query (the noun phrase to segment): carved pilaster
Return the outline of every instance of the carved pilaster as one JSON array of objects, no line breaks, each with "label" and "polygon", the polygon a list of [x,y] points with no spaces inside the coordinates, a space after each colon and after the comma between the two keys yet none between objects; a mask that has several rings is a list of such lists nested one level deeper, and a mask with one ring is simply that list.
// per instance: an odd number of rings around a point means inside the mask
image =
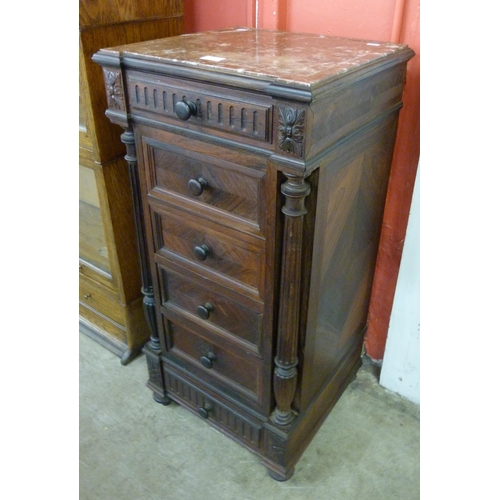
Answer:
[{"label": "carved pilaster", "polygon": [[276,407],[271,417],[272,422],[282,426],[290,424],[294,417],[291,406],[295,393],[297,382],[299,312],[300,300],[303,224],[303,218],[307,211],[305,207],[305,198],[310,192],[310,186],[302,177],[287,175],[288,179],[280,188],[287,200],[281,210],[285,216],[283,236],[280,299],[278,324],[277,351],[275,359],[274,382],[274,391],[276,402]]},{"label": "carved pilaster", "polygon": [[135,223],[139,253],[139,257],[142,283],[142,292],[144,296],[143,302],[146,317],[151,333],[151,339],[152,347],[159,348],[158,331],[156,322],[155,307],[155,302],[149,264],[149,260],[146,243],[146,233],[144,223],[143,208],[141,198],[139,178],[137,167],[136,149],[133,133],[131,129],[126,129],[121,138],[122,142],[126,145],[126,152],[125,159],[128,164],[130,181],[133,195],[133,206]]},{"label": "carved pilaster", "polygon": [[159,339],[155,308],[155,301],[146,242],[146,235],[139,177],[137,166],[136,149],[133,131],[128,127],[120,138],[126,147],[125,161],[127,161],[132,192],[134,216],[138,246],[142,284],[143,302],[144,311],[150,331],[150,339],[144,350],[147,360],[150,379],[148,384],[153,391],[153,396],[156,401],[167,405],[170,401],[166,394],[160,360],[161,347]]}]

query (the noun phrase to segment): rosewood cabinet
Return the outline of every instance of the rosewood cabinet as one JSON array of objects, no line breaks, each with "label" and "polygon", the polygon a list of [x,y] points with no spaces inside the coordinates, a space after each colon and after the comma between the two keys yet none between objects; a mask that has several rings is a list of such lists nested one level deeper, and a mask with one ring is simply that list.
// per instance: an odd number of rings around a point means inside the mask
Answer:
[{"label": "rosewood cabinet", "polygon": [[119,356],[125,365],[138,354],[150,335],[143,311],[138,252],[133,219],[132,197],[125,158],[125,147],[119,138],[122,130],[105,117],[106,95],[100,68],[91,61],[91,56],[102,46],[134,42],[183,33],[183,0],[142,2],[135,0],[116,1],[112,0],[79,0],[80,21],[80,87],[79,160],[80,222],[79,275],[80,329]]},{"label": "rosewood cabinet", "polygon": [[107,118],[123,127],[133,188],[136,226],[140,240],[144,301],[152,337],[144,349],[149,367],[149,385],[156,401],[166,404],[174,400],[260,456],[273,478],[284,481],[292,475],[296,462],[360,366],[360,359],[383,212],[406,69],[413,52],[405,45],[249,29],[230,29],[103,49],[93,57],[103,68],[108,100]]}]

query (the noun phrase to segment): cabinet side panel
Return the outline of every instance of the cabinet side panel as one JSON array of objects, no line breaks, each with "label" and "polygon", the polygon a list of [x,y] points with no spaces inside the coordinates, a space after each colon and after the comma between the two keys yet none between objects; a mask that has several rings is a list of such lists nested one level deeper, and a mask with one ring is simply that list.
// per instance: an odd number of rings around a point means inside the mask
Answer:
[{"label": "cabinet side panel", "polygon": [[354,344],[360,344],[366,326],[368,309],[377,253],[397,122],[397,114],[393,113],[386,119],[336,148],[329,161],[320,172],[309,303],[303,373],[301,409],[305,408],[336,372]]},{"label": "cabinet side panel", "polygon": [[401,63],[394,66],[378,71],[374,74],[362,77],[351,85],[338,89],[311,104],[311,108],[314,118],[312,129],[312,139],[308,147],[308,156],[314,156],[333,143],[345,137],[366,125],[390,109],[400,105],[406,72],[406,63]]}]

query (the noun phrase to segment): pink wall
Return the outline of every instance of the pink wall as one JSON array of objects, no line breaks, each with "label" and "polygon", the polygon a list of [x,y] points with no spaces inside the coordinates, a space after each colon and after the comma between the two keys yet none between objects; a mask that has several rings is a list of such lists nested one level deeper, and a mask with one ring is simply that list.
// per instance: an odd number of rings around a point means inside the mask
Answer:
[{"label": "pink wall", "polygon": [[369,325],[365,343],[366,352],[374,359],[381,360],[384,354],[385,346],[407,226],[414,184],[420,153],[420,0],[397,0],[405,5],[401,17],[401,30],[397,41],[408,44],[416,54],[408,63],[406,82],[403,98],[403,107],[400,114],[398,131],[384,216],[384,220],[369,313]]},{"label": "pink wall", "polygon": [[185,18],[185,33],[194,33],[208,30],[221,29],[229,27],[241,26],[244,27],[251,26],[251,21],[247,23],[247,8],[248,0],[184,0]]},{"label": "pink wall", "polygon": [[[419,158],[420,66],[420,0],[185,0],[185,24],[187,33],[236,26],[244,26],[332,35],[375,40],[407,43],[417,54],[409,63],[407,77],[393,163],[373,291],[370,305],[369,324],[365,345],[368,355],[379,361],[383,356],[407,224],[414,182]],[[255,18],[255,8],[258,3],[258,19]]]},{"label": "pink wall", "polygon": [[287,30],[297,32],[310,32],[319,34],[350,37],[355,38],[362,38],[387,41],[390,37],[395,0],[362,1],[344,0],[289,0],[287,8]]}]

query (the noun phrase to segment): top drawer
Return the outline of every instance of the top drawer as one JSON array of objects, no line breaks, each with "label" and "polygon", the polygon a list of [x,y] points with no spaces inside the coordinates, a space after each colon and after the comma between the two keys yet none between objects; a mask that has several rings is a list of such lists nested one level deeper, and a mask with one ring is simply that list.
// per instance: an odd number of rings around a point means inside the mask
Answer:
[{"label": "top drawer", "polygon": [[159,76],[146,75],[135,71],[130,71],[127,76],[129,93],[129,102],[132,113],[137,112],[142,115],[156,115],[173,120],[176,124],[184,124],[188,127],[207,127],[215,131],[220,131],[241,136],[263,142],[271,143],[272,117],[272,98],[236,90],[221,89],[216,86]]}]

